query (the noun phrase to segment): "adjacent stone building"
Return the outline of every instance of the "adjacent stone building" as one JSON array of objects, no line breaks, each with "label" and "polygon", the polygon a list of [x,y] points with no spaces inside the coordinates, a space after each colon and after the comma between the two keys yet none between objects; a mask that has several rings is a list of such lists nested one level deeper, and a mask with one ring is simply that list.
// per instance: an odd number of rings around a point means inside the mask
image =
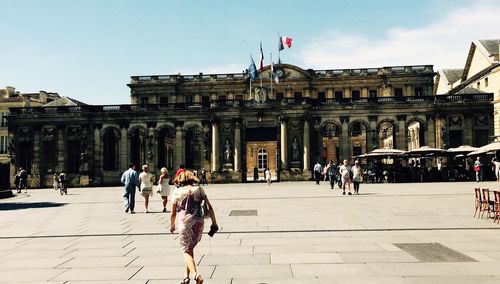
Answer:
[{"label": "adjacent stone building", "polygon": [[14,138],[16,166],[31,164],[30,173],[42,185],[50,185],[52,173],[66,169],[75,184],[109,185],[118,183],[120,175],[130,163],[147,164],[156,172],[165,165],[171,172],[182,163],[189,169],[206,169],[212,182],[245,181],[254,179],[254,171],[261,176],[264,168],[270,168],[274,178],[282,180],[303,180],[311,178],[311,169],[314,163],[347,159],[383,147],[405,149],[427,145],[434,147],[450,147],[463,144],[479,146],[487,143],[492,131],[492,94],[480,92],[451,95],[433,95],[435,73],[431,65],[352,69],[324,70],[303,69],[295,65],[280,64],[274,66],[280,84],[272,83],[269,65],[259,74],[263,83],[261,88],[259,79],[253,83],[250,93],[248,73],[220,74],[132,76],[129,85],[131,92],[131,105],[87,105],[14,108],[8,120],[9,135]]},{"label": "adjacent stone building", "polygon": [[500,137],[500,59],[499,55],[500,45],[500,39],[484,39],[472,42],[463,69],[447,69],[439,71],[436,80],[436,86],[435,93],[445,95],[482,94],[494,94],[493,103],[494,107],[493,111],[494,121],[494,138]]}]

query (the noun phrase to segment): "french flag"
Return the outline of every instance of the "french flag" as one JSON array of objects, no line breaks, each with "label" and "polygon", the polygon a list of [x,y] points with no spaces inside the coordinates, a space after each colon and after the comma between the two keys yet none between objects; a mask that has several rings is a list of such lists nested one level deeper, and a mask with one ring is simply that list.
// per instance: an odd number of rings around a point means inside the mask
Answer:
[{"label": "french flag", "polygon": [[280,51],[286,48],[291,48],[292,44],[292,38],[283,36],[282,36],[280,37],[279,38],[279,51]]}]

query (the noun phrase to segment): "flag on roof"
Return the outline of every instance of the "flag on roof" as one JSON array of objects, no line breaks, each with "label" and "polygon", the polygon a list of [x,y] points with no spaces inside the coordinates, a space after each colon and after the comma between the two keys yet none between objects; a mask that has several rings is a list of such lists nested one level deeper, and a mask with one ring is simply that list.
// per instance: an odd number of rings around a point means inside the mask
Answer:
[{"label": "flag on roof", "polygon": [[263,63],[264,61],[264,57],[262,47],[262,42],[260,42],[260,59],[259,72],[262,72],[264,67]]},{"label": "flag on roof", "polygon": [[291,48],[292,44],[292,38],[283,36],[280,36],[279,39],[279,51],[280,51],[286,48]]},{"label": "flag on roof", "polygon": [[250,65],[248,69],[250,80],[253,81],[256,79],[257,75],[257,71],[255,63],[252,57],[250,55],[251,61]]}]

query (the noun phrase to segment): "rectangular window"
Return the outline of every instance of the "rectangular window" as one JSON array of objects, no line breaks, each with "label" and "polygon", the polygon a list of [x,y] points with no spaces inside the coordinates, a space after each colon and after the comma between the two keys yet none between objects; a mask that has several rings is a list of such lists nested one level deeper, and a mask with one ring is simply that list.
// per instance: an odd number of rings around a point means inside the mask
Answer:
[{"label": "rectangular window", "polygon": [[452,148],[457,147],[461,145],[463,145],[462,142],[462,131],[460,130],[450,130],[448,139],[449,141],[449,148]]},{"label": "rectangular window", "polygon": [[192,105],[193,103],[193,96],[187,96],[186,99],[186,104],[188,105]]},{"label": "rectangular window", "polygon": [[360,99],[360,91],[358,90],[353,90],[352,93],[352,99],[355,99],[356,100]]},{"label": "rectangular window", "polygon": [[0,154],[5,154],[7,149],[6,149],[7,136],[0,136]]},{"label": "rectangular window", "polygon": [[202,96],[202,106],[204,107],[208,107],[210,103],[210,101],[209,96]]},{"label": "rectangular window", "polygon": [[421,87],[416,87],[415,90],[415,96],[421,96],[425,95],[423,93],[423,88]]},{"label": "rectangular window", "polygon": [[284,94],[282,93],[276,93],[276,100],[279,101],[283,100],[284,96]]},{"label": "rectangular window", "polygon": [[341,91],[335,91],[334,94],[335,99],[338,100],[342,99],[343,95],[343,92]]},{"label": "rectangular window", "polygon": [[298,101],[302,99],[302,92],[295,92],[294,94],[294,98],[297,102]]},{"label": "rectangular window", "polygon": [[243,100],[243,95],[236,95],[235,98],[235,100],[241,100],[239,101]]},{"label": "rectangular window", "polygon": [[226,96],[224,95],[220,95],[219,97],[218,95],[218,100],[219,104],[226,104]]},{"label": "rectangular window", "polygon": [[326,98],[325,92],[318,92],[317,97],[318,95],[318,101],[321,102],[325,102]]},{"label": "rectangular window", "polygon": [[369,90],[369,98],[376,98],[377,96],[377,90]]},{"label": "rectangular window", "polygon": [[485,88],[487,88],[489,84],[488,79],[486,76],[485,81]]},{"label": "rectangular window", "polygon": [[165,105],[169,103],[169,97],[165,96],[164,97],[160,97],[160,104]]},{"label": "rectangular window", "polygon": [[141,98],[141,104],[144,105],[148,104],[148,98],[143,98],[145,97]]},{"label": "rectangular window", "polygon": [[7,112],[1,112],[0,115],[0,126],[3,127],[7,126],[7,122],[6,115],[7,117]]},{"label": "rectangular window", "polygon": [[401,88],[395,88],[394,91],[394,96],[397,97],[402,97],[403,95],[403,89]]}]

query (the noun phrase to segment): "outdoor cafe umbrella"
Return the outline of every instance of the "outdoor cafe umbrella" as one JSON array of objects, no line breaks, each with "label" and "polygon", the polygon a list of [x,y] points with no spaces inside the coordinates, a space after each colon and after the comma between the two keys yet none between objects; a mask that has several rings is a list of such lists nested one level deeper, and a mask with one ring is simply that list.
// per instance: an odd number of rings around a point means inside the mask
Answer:
[{"label": "outdoor cafe umbrella", "polygon": [[496,141],[478,148],[477,150],[468,154],[467,156],[472,156],[484,154],[490,152],[494,152],[500,150],[500,141]]},{"label": "outdoor cafe umbrella", "polygon": [[434,148],[427,146],[422,146],[422,147],[415,149],[410,150],[404,153],[407,155],[411,157],[420,157],[433,156],[437,156],[446,153],[446,150],[442,149]]},{"label": "outdoor cafe umbrella", "polygon": [[454,156],[460,154],[465,154],[479,150],[478,149],[477,147],[473,147],[468,145],[464,145],[457,147],[448,149],[447,152],[453,155]]},{"label": "outdoor cafe umbrella", "polygon": [[381,149],[376,149],[369,153],[362,156],[365,158],[384,157],[398,156],[402,156],[405,152],[405,151],[397,149],[387,148],[379,148]]}]

